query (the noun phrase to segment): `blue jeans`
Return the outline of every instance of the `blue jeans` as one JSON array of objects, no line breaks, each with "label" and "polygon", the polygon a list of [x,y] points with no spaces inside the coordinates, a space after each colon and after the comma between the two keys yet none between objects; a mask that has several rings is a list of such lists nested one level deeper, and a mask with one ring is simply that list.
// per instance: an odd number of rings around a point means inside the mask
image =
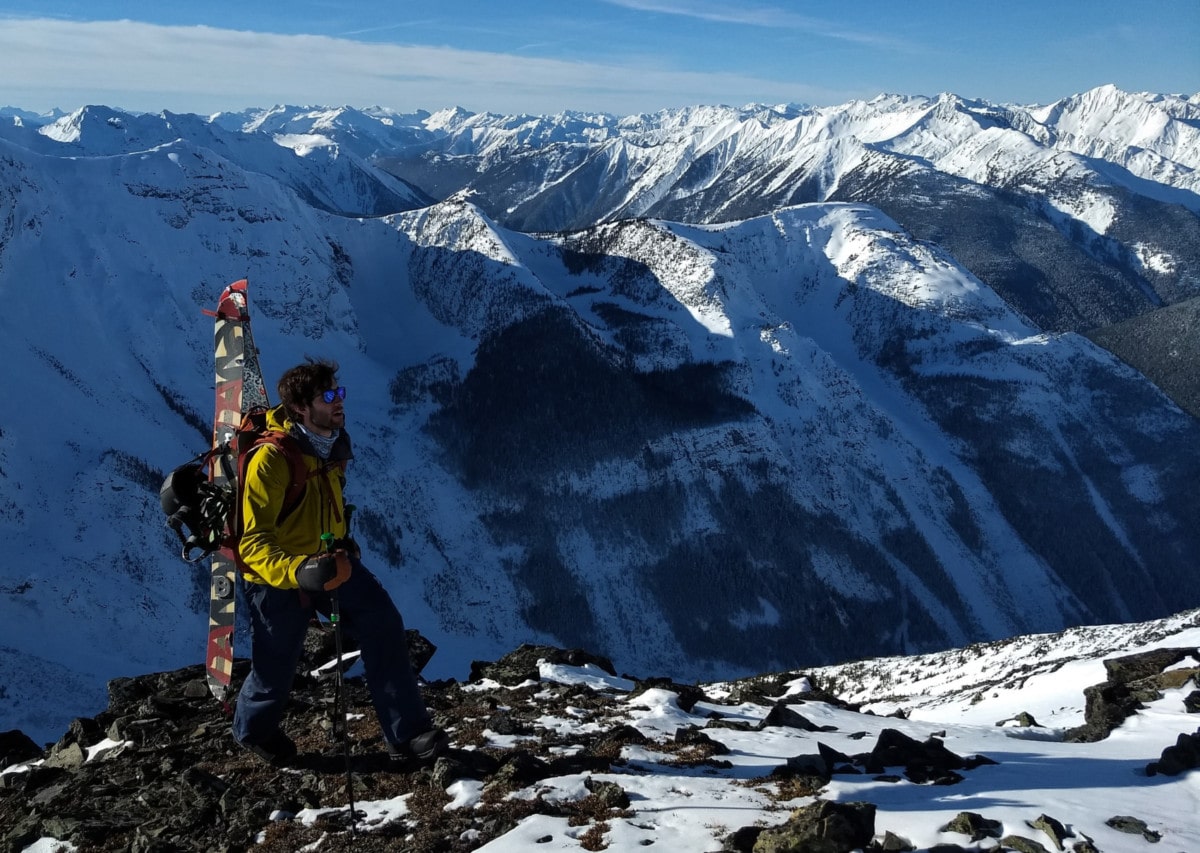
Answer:
[{"label": "blue jeans", "polygon": [[[403,618],[378,579],[357,560],[353,560],[351,577],[337,589],[343,629],[358,641],[368,687],[385,740],[398,746],[432,726],[410,663]],[[239,691],[233,723],[233,735],[239,742],[266,743],[279,731],[310,621],[316,608],[328,613],[328,595],[309,595],[310,602],[305,605],[298,590],[284,590],[257,583],[242,582],[251,642],[251,671]]]}]

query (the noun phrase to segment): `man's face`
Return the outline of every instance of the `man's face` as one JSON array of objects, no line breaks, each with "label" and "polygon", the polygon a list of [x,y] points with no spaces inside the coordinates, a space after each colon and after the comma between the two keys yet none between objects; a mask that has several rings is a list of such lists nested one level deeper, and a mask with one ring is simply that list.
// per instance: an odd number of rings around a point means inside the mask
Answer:
[{"label": "man's face", "polygon": [[[311,431],[319,435],[327,436],[332,434],[334,430],[342,429],[345,423],[344,404],[345,391],[341,388],[335,387],[318,395],[306,406],[298,409],[302,424]],[[326,402],[326,397],[331,397],[333,402]]]}]

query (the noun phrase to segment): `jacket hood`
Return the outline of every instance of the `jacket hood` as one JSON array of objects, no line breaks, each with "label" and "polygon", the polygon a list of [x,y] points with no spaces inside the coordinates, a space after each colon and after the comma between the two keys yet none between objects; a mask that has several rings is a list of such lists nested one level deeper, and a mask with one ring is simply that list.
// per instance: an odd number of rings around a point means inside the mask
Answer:
[{"label": "jacket hood", "polygon": [[295,423],[290,417],[284,405],[280,404],[270,408],[266,414],[266,424],[268,429],[289,433]]}]

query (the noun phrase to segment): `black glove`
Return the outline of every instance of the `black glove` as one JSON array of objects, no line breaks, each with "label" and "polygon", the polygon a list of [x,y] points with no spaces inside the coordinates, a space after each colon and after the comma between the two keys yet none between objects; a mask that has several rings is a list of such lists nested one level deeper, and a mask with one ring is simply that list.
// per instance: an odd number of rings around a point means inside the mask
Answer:
[{"label": "black glove", "polygon": [[348,536],[343,538],[335,540],[333,546],[333,551],[343,550],[353,559],[361,559],[361,549],[355,540]]},{"label": "black glove", "polygon": [[311,556],[296,571],[297,584],[301,590],[311,593],[320,593],[332,591],[349,579],[351,571],[351,561],[346,552],[341,550],[330,553],[324,553]]}]

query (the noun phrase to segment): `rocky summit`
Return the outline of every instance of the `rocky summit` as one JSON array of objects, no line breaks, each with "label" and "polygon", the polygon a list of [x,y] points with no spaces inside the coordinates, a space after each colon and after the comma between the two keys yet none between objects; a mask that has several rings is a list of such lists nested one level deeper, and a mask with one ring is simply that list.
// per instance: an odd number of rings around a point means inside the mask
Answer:
[{"label": "rocky summit", "polygon": [[[471,851],[507,836],[518,839],[505,849],[608,849],[619,837],[626,845],[680,851],[663,804],[647,788],[692,798],[704,783],[724,785],[718,796],[742,822],[706,821],[709,849],[753,853],[919,849],[869,801],[831,792],[842,780],[878,782],[879,798],[904,786],[927,792],[929,802],[980,800],[969,793],[947,799],[945,789],[996,771],[1008,759],[950,749],[955,735],[907,720],[904,712],[881,718],[821,689],[810,676],[794,672],[703,686],[616,674],[607,659],[582,651],[526,644],[495,662],[475,662],[467,681],[430,681],[422,686],[436,722],[450,731],[452,748],[432,764],[397,763],[385,754],[364,683],[348,662],[343,687],[349,723],[346,743],[333,736],[336,680],[329,637],[313,627],[284,726],[301,753],[291,767],[273,768],[233,743],[226,711],[207,694],[202,666],[111,681],[108,708],[93,718],[76,719],[59,741],[43,750],[17,730],[0,735],[0,848],[20,852],[41,841],[38,849],[158,851],[320,850]],[[1104,660],[1108,681],[1087,691],[1087,732],[1041,733],[1091,749],[1125,719],[1171,691],[1197,685],[1200,649],[1171,647]],[[994,837],[1005,850],[1099,851],[1081,816],[1030,814],[1020,832],[984,814],[961,810],[935,829],[966,844]],[[1186,773],[1200,762],[1200,731],[1182,736],[1141,774],[1161,779]],[[1105,825],[1110,833],[1158,834],[1145,815],[1113,815]],[[418,665],[434,651],[415,631],[408,638]],[[771,736],[789,738],[784,749],[754,746]],[[995,726],[1038,727],[1028,713],[1020,721],[1000,720]],[[1187,710],[1200,710],[1194,689]],[[938,850],[976,849],[947,843]],[[235,684],[247,673],[240,661]]]}]

